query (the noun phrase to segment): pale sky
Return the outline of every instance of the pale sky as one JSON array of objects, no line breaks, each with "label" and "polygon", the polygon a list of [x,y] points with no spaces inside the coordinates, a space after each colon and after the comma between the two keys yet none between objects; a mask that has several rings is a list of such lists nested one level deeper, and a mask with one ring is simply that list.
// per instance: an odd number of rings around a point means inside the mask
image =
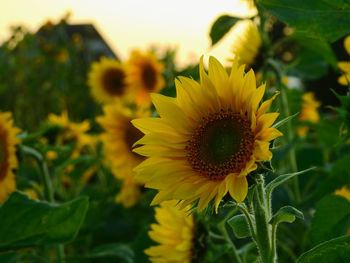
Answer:
[{"label": "pale sky", "polygon": [[230,44],[229,36],[211,50],[208,32],[213,19],[223,14],[231,14],[239,12],[239,8],[235,0],[218,0],[214,1],[204,0],[179,0],[175,1],[159,0],[40,0],[0,0],[0,43],[9,37],[9,26],[14,25],[26,25],[32,32],[36,30],[49,19],[57,23],[68,10],[72,13],[70,23],[93,23],[111,47],[122,60],[126,60],[134,48],[145,50],[151,46],[156,45],[162,48],[171,47],[178,47],[178,53],[177,61],[181,66],[197,62],[201,55],[214,55],[224,63],[230,53]]}]

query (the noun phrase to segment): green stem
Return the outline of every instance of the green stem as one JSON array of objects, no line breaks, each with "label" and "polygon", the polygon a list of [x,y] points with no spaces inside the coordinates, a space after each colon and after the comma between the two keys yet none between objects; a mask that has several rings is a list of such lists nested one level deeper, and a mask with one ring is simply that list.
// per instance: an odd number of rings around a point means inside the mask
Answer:
[{"label": "green stem", "polygon": [[273,224],[272,226],[271,241],[272,241],[271,254],[270,258],[272,262],[277,262],[277,249],[276,245],[277,241],[276,237],[277,229],[277,224]]},{"label": "green stem", "polygon": [[[45,197],[45,199],[51,203],[55,203],[54,196],[54,192],[48,167],[47,166],[46,162],[42,154],[36,150],[30,147],[24,145],[20,145],[21,149],[23,153],[33,157],[37,162],[39,166],[40,170],[41,177],[44,185]],[[56,248],[58,263],[65,263],[64,256],[64,246],[62,245],[57,245]]]},{"label": "green stem", "polygon": [[237,249],[229,235],[227,230],[226,227],[227,220],[231,218],[236,212],[236,208],[235,210],[231,210],[226,217],[218,226],[218,227],[224,238],[231,246],[233,254],[232,252],[232,254],[234,258],[234,262],[237,263],[242,263],[241,259],[237,252]]},{"label": "green stem", "polygon": [[[282,108],[282,114],[284,118],[290,116],[288,100],[286,92],[286,88],[282,84],[282,77],[283,73],[277,62],[269,58],[266,63],[272,68],[276,75],[277,85],[280,91],[280,100]],[[293,193],[295,203],[299,204],[301,201],[301,197],[298,176],[294,176],[292,180],[293,187],[294,193]],[[293,146],[288,153],[288,158],[290,167],[293,173],[298,171],[296,159],[296,154],[295,149]],[[287,126],[285,130],[288,142],[292,142],[295,137],[294,131],[292,125],[289,120],[286,124]]]},{"label": "green stem", "polygon": [[250,214],[246,208],[247,207],[243,204],[238,204],[238,206],[237,206],[245,216],[249,226],[253,240],[255,240],[257,239],[256,234],[256,232],[252,218]]}]

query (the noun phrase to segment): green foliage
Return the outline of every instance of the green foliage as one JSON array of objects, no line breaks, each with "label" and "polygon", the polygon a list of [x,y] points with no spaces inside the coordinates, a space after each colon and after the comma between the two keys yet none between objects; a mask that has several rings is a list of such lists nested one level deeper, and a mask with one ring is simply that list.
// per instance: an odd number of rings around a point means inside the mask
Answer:
[{"label": "green foliage", "polygon": [[300,258],[295,263],[318,263],[341,262],[350,262],[350,236],[344,236],[346,237],[341,237],[330,240],[325,242],[302,254]]},{"label": "green foliage", "polygon": [[282,184],[292,178],[298,175],[303,174],[315,168],[310,168],[305,170],[293,173],[281,175],[278,176],[268,184],[266,186],[266,193],[268,197],[270,197],[272,193],[273,190],[278,186]]},{"label": "green foliage", "polygon": [[316,245],[320,243],[345,234],[350,226],[350,202],[342,196],[332,195],[328,195],[319,201],[316,206],[316,211],[314,216],[312,220],[311,235],[311,240],[313,245]]},{"label": "green foliage", "polygon": [[251,235],[249,227],[245,217],[243,214],[241,214],[233,217],[227,221],[228,225],[230,225],[233,230],[234,233],[237,238],[245,238],[250,236]]},{"label": "green foliage", "polygon": [[285,206],[281,208],[280,208],[277,213],[274,214],[269,223],[273,225],[275,225],[284,222],[292,223],[294,222],[296,218],[303,219],[304,219],[303,213],[295,208],[291,206]]},{"label": "green foliage", "polygon": [[210,34],[209,33],[212,42],[211,44],[212,46],[219,42],[231,28],[233,26],[237,23],[236,22],[240,20],[239,18],[227,15],[222,15],[224,16],[221,16],[217,19],[215,21],[211,27]]},{"label": "green foliage", "polygon": [[124,244],[115,243],[113,244],[106,244],[98,247],[92,250],[92,251],[85,257],[90,259],[105,258],[109,258],[114,260],[118,259],[122,262],[132,263],[133,262],[134,254],[130,247]]},{"label": "green foliage", "polygon": [[280,20],[295,28],[299,31],[303,32],[315,38],[324,38],[328,40],[334,41],[349,33],[350,33],[350,4],[345,0],[307,0],[309,1],[299,0],[292,1],[286,0],[258,0],[258,3],[276,16]]},{"label": "green foliage", "polygon": [[82,196],[70,202],[60,205],[55,205],[44,202],[40,202],[29,199],[27,195],[15,192],[9,198],[0,208],[0,251],[4,251],[23,248],[47,245],[61,244],[71,242],[76,236],[81,225],[84,220],[88,206],[88,199]]}]

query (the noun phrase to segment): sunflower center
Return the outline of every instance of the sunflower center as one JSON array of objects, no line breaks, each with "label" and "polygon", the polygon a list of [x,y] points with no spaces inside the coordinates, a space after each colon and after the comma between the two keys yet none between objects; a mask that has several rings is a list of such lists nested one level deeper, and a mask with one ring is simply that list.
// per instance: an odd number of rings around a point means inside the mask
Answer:
[{"label": "sunflower center", "polygon": [[143,159],[142,156],[138,155],[138,154],[133,152],[132,149],[139,146],[132,147],[134,143],[142,138],[144,134],[139,130],[132,125],[131,122],[129,122],[126,129],[125,138],[126,143],[131,152],[136,156]]},{"label": "sunflower center", "polygon": [[227,174],[232,173],[239,173],[250,159],[252,155],[254,140],[254,135],[250,128],[250,122],[246,116],[228,111],[221,110],[219,113],[215,113],[203,118],[200,124],[194,131],[186,147],[187,153],[187,158],[193,169],[202,175],[213,180],[219,180],[224,179]]},{"label": "sunflower center", "polygon": [[152,91],[154,88],[156,84],[157,78],[157,74],[156,70],[152,65],[147,63],[147,64],[144,65],[142,71],[142,80],[144,83],[146,88],[150,91]]},{"label": "sunflower center", "polygon": [[4,180],[6,176],[7,170],[7,157],[6,142],[5,140],[6,136],[4,135],[7,135],[0,132],[0,181]]},{"label": "sunflower center", "polygon": [[102,78],[102,82],[103,86],[108,93],[115,96],[118,95],[122,95],[124,91],[124,89],[126,85],[125,80],[126,76],[123,70],[115,68],[111,68],[106,70],[103,74]]}]

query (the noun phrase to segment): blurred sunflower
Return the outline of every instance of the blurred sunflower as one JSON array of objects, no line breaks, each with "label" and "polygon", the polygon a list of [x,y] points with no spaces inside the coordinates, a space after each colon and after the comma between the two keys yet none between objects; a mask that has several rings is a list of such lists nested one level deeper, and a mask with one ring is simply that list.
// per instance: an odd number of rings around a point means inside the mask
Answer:
[{"label": "blurred sunflower", "polygon": [[[342,70],[345,74],[338,78],[339,85],[340,84],[346,86],[348,86],[348,81],[350,81],[350,62],[349,62],[342,61],[337,64],[340,70]],[[344,47],[347,53],[350,55],[350,36],[347,36],[344,41]]]},{"label": "blurred sunflower", "polygon": [[164,87],[165,81],[162,75],[162,72],[164,68],[164,64],[159,61],[155,53],[150,51],[144,54],[137,50],[136,50],[131,53],[128,63],[128,82],[136,92],[136,100],[137,104],[146,105],[150,104],[150,99],[149,92],[157,92],[161,91]]},{"label": "blurred sunflower", "polygon": [[[140,139],[143,134],[131,124],[131,120],[135,118],[145,117],[150,115],[149,109],[141,108],[131,109],[127,107],[121,101],[103,107],[104,115],[97,118],[97,122],[101,125],[105,132],[101,134],[101,140],[104,146],[104,151],[106,156],[107,164],[111,169],[116,179],[124,179],[122,193],[116,197],[118,202],[122,203],[126,206],[131,206],[131,203],[134,204],[140,195],[140,190],[135,190],[136,184],[139,189],[139,183],[134,181],[134,175],[133,168],[143,160],[143,157],[137,154],[132,151],[134,143]],[[130,194],[134,193],[135,194],[133,202],[123,201],[125,196]]]},{"label": "blurred sunflower", "polygon": [[116,98],[124,96],[128,91],[128,86],[126,80],[126,74],[125,67],[121,63],[114,59],[108,59],[104,57],[98,62],[94,62],[88,75],[88,84],[91,89],[91,93],[95,100],[100,103],[109,103],[113,102]]},{"label": "blurred sunflower", "polygon": [[[80,123],[71,122],[68,117],[67,111],[63,111],[60,116],[53,114],[49,114],[47,123],[50,125],[59,127],[60,129],[56,139],[56,144],[60,146],[65,145],[71,143],[75,143],[74,149],[71,155],[71,158],[76,158],[80,156],[81,152],[84,148],[89,146],[94,143],[93,138],[86,133],[90,128],[90,122],[86,120]],[[46,156],[50,158],[54,156]],[[72,170],[71,166],[68,170]]]},{"label": "blurred sunflower", "polygon": [[236,60],[233,65],[229,76],[223,67],[214,57],[209,58],[209,75],[204,70],[203,61],[200,62],[200,84],[190,78],[180,77],[175,80],[177,94],[177,98],[172,98],[157,94],[152,94],[152,100],[161,118],[146,118],[133,120],[133,124],[146,135],[137,143],[141,145],[133,151],[149,158],[135,168],[139,179],[146,182],[145,186],[160,190],[151,204],[157,204],[165,200],[184,200],[183,207],[198,199],[198,211],[202,211],[215,196],[216,212],[220,201],[228,192],[237,202],[242,202],[247,195],[248,185],[246,176],[258,167],[256,163],[271,159],[272,155],[269,149],[272,140],[282,135],[277,129],[270,127],[280,114],[267,112],[276,95],[259,106],[265,91],[265,85],[256,88],[256,81],[254,71],[250,70],[247,74],[244,74],[245,65],[238,66]]},{"label": "blurred sunflower", "polygon": [[16,188],[15,176],[13,172],[18,166],[18,161],[16,155],[16,146],[20,141],[16,136],[21,130],[13,126],[13,121],[10,113],[6,112],[7,113],[0,113],[0,204],[6,200],[9,194],[13,192]]},{"label": "blurred sunflower", "polygon": [[[320,102],[315,99],[314,93],[310,92],[306,92],[308,93],[303,94],[302,99],[303,101],[301,111],[299,118],[299,122],[307,121],[309,122],[316,123],[318,122],[320,117],[319,116],[318,109],[321,105]],[[305,137],[308,131],[309,131],[309,127],[304,125],[305,126],[298,126],[297,131],[298,135],[301,137]]]},{"label": "blurred sunflower", "polygon": [[179,210],[176,206],[176,201],[165,201],[159,207],[155,208],[155,217],[157,221],[157,224],[152,224],[151,229],[148,233],[151,239],[160,245],[153,246],[143,251],[150,257],[150,261],[154,263],[166,262],[177,263],[188,263],[192,262],[193,255],[191,254],[194,247],[194,228],[195,224],[193,215],[187,215],[183,210]]},{"label": "blurred sunflower", "polygon": [[262,43],[261,37],[257,27],[252,20],[246,19],[247,20],[242,20],[236,23],[234,26],[232,34],[232,47],[231,51],[233,55],[233,57],[230,61],[237,59],[240,64],[247,64],[247,66],[251,66],[255,63],[257,58],[259,54]]}]

